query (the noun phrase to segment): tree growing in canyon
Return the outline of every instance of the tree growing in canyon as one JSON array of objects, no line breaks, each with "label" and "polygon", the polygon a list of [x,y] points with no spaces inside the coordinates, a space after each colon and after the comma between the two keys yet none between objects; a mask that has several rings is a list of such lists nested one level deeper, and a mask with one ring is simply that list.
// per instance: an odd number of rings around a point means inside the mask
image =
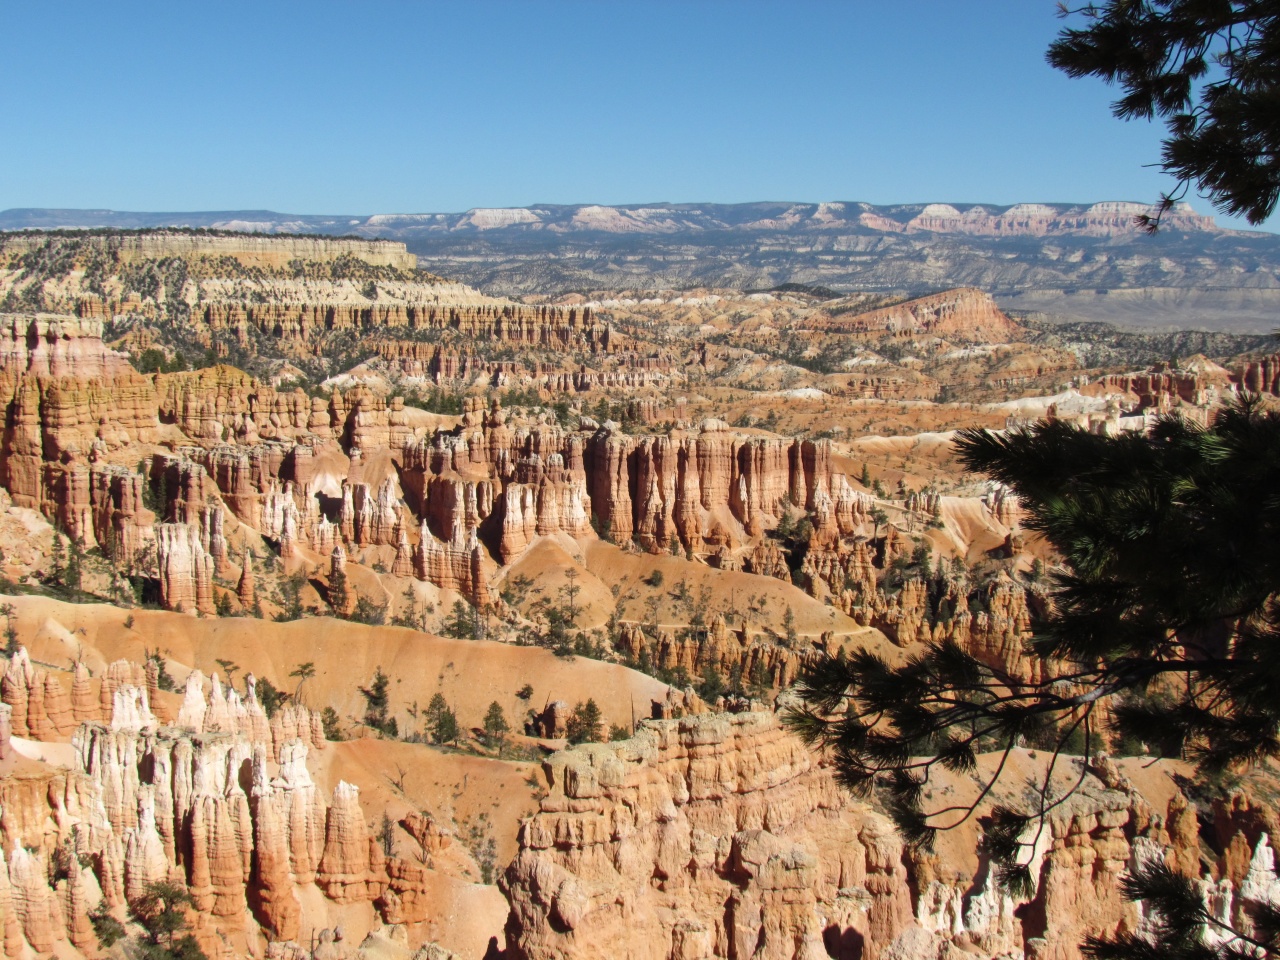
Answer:
[{"label": "tree growing in canyon", "polygon": [[432,742],[441,745],[448,743],[455,743],[460,739],[461,731],[455,711],[451,708],[441,693],[437,692],[430,702],[426,711],[426,730]]},{"label": "tree growing in canyon", "polygon": [[580,576],[579,572],[576,568],[570,567],[563,572],[567,583],[560,589],[566,598],[566,610],[568,618],[568,623],[572,626],[576,626],[579,612],[577,604],[577,599],[583,589],[577,582]]},{"label": "tree growing in canyon", "polygon": [[205,960],[206,956],[199,946],[194,936],[187,931],[186,912],[195,905],[192,896],[181,886],[164,880],[148,884],[142,895],[129,904],[130,917],[141,926],[144,932],[132,949],[131,955],[142,960]]},{"label": "tree growing in canyon", "polygon": [[398,736],[398,726],[395,717],[389,715],[389,678],[379,666],[375,672],[375,676],[369,687],[360,687],[359,691],[365,702],[366,708],[363,720],[364,724],[391,738]]},{"label": "tree growing in canyon", "polygon": [[5,655],[11,657],[16,654],[20,646],[18,639],[16,623],[16,609],[12,603],[0,604],[0,616],[5,617],[5,629],[4,633],[6,641]]},{"label": "tree growing in canyon", "polygon": [[354,606],[351,602],[349,585],[346,573],[342,569],[336,568],[330,573],[328,589],[328,597],[329,603],[336,615],[341,617],[348,613]]},{"label": "tree growing in canyon", "polygon": [[1207,3],[1196,0],[1109,0],[1073,10],[1061,3],[1061,15],[1080,15],[1087,21],[1083,29],[1065,28],[1048,50],[1048,63],[1074,77],[1095,76],[1121,87],[1125,94],[1111,105],[1118,119],[1163,119],[1168,134],[1163,143],[1161,165],[1179,184],[1162,198],[1156,215],[1139,217],[1141,223],[1154,231],[1161,216],[1196,183],[1220,211],[1260,224],[1273,213],[1280,191],[1280,22],[1275,0],[1228,0]]},{"label": "tree growing in canyon", "polygon": [[454,601],[452,611],[442,625],[441,632],[443,636],[458,639],[481,639],[483,635],[483,624],[478,610],[474,606],[461,599]]},{"label": "tree growing in canyon", "polygon": [[300,664],[289,674],[290,678],[297,678],[297,682],[293,696],[296,702],[302,702],[301,693],[303,687],[307,681],[315,676],[315,666],[313,661],[308,661]]},{"label": "tree growing in canyon", "polygon": [[501,757],[510,728],[501,705],[496,701],[492,701],[483,720],[484,739],[487,746],[498,751],[499,757]]},{"label": "tree growing in canyon", "polygon": [[[1063,796],[1049,796],[1053,767],[1071,742],[1082,743],[1086,769],[1100,702],[1111,701],[1110,734],[1146,742],[1152,752],[1191,760],[1210,785],[1222,773],[1280,756],[1280,676],[1276,670],[1280,614],[1280,415],[1248,397],[1223,410],[1208,429],[1167,417],[1149,435],[1097,436],[1056,421],[998,434],[978,429],[962,432],[957,442],[962,463],[1011,487],[1023,501],[1027,528],[1037,532],[1063,556],[1063,568],[1047,576],[1054,608],[1037,627],[1030,651],[1039,668],[1017,676],[947,641],[896,666],[867,651],[824,660],[805,673],[799,687],[804,706],[790,714],[790,722],[809,742],[829,748],[843,784],[861,792],[881,784],[908,842],[928,848],[937,832],[969,819],[1000,776],[1011,750],[1028,741],[1051,745],[1049,769],[1032,803],[1021,809],[994,809],[984,840],[1006,886],[1029,889],[1029,851]],[[973,804],[926,810],[923,792],[935,767],[974,774],[978,751],[1001,751],[1002,759]],[[1139,870],[1131,891],[1163,896],[1174,911],[1173,888],[1156,873]],[[1107,952],[1117,945],[1096,944],[1099,957],[1138,956]]]},{"label": "tree growing in canyon", "polygon": [[325,740],[338,742],[345,739],[342,733],[340,717],[332,706],[325,706],[320,713]]},{"label": "tree growing in canyon", "polygon": [[566,723],[566,738],[570,744],[575,744],[589,742],[600,742],[602,738],[601,733],[602,717],[601,712],[594,699],[589,699],[584,703],[578,703],[573,710]]}]

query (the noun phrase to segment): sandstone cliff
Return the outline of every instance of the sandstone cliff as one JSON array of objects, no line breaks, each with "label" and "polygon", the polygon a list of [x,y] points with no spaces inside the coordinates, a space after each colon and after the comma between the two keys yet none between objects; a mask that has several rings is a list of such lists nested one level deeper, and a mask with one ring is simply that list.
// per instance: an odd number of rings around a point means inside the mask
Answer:
[{"label": "sandstone cliff", "polygon": [[[1056,812],[1030,854],[1034,891],[1022,902],[996,886],[970,832],[951,838],[967,851],[953,860],[908,851],[884,817],[840,793],[830,776],[769,714],[753,712],[646,722],[632,740],[619,744],[578,747],[553,757],[543,766],[551,793],[521,829],[520,850],[501,881],[512,907],[507,924],[509,952],[517,958],[568,958],[626,954],[643,958],[916,958],[960,954],[981,957],[1029,956],[1077,960],[1082,937],[1135,929],[1142,921],[1141,907],[1121,900],[1118,880],[1136,861],[1155,856],[1193,874],[1200,871],[1193,809],[1175,790],[1156,808],[1110,765]],[[1264,830],[1247,837],[1246,817],[1224,828],[1241,848],[1236,884],[1267,882],[1270,851]]]},{"label": "sandstone cliff", "polygon": [[545,767],[551,792],[538,815],[521,825],[521,850],[502,880],[513,908],[507,928],[509,949],[516,958],[584,958],[625,953],[636,958],[826,957],[824,942],[865,944],[864,957],[875,958],[912,920],[901,845],[888,822],[867,808],[845,804],[829,775],[815,767],[813,758],[767,714],[747,713],[647,723],[635,738],[622,744],[578,748],[552,758]]},{"label": "sandstone cliff", "polygon": [[815,330],[871,336],[878,338],[936,336],[951,340],[981,343],[1005,343],[1019,339],[1021,332],[1017,325],[1002,312],[988,294],[974,288],[961,288],[911,300],[847,318],[818,315],[805,322],[807,327]]},{"label": "sandstone cliff", "polygon": [[[288,267],[290,261],[328,262],[343,258],[354,258],[376,266],[385,266],[407,271],[417,269],[416,256],[407,252],[404,244],[391,241],[297,237],[268,237],[239,234],[221,235],[157,231],[153,233],[125,233],[113,236],[86,235],[81,241],[82,245],[109,255],[121,263],[168,258],[231,258],[247,266],[274,268]],[[5,238],[3,250],[7,254],[23,255],[39,248],[47,242],[48,237],[38,231]]]}]

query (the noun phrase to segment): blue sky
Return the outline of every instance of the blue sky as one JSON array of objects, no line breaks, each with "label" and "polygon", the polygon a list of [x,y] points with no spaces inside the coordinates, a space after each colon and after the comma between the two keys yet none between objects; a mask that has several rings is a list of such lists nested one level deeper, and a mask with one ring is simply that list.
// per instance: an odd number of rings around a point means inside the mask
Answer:
[{"label": "blue sky", "polygon": [[943,201],[970,202],[1153,200],[1172,183],[1149,164],[1158,159],[1160,126],[1111,119],[1109,90],[1098,81],[1069,79],[1044,64],[1043,52],[1059,27],[1053,0],[920,0],[819,2],[535,0],[445,2],[169,3],[5,3],[0,9],[0,31],[7,40],[0,62],[0,104],[7,136],[0,158],[0,208],[30,206],[166,211],[262,208],[301,213],[423,212],[539,203],[788,200]]}]

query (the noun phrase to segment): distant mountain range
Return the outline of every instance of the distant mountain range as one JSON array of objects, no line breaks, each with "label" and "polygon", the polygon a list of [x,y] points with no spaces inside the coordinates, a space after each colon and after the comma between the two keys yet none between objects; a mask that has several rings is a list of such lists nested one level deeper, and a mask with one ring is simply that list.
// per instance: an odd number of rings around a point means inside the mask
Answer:
[{"label": "distant mountain range", "polygon": [[928,204],[876,205],[855,202],[710,204],[548,205],[441,213],[341,216],[293,215],[264,211],[134,213],[99,210],[16,209],[0,212],[0,229],[203,227],[254,232],[344,235],[403,240],[425,269],[470,283],[494,294],[546,296],[575,292],[707,286],[762,290],[790,282],[842,291],[867,290],[920,293],[964,284],[991,291],[1006,309],[1078,320],[1108,320],[1124,326],[1251,331],[1273,330],[1280,315],[1280,234],[1226,230],[1183,203],[1166,215],[1159,235],[1147,237],[1132,221],[1147,205],[1115,201],[1090,204]]},{"label": "distant mountain range", "polygon": [[[1151,211],[1147,205],[1120,201],[1084,205],[1025,203],[1008,206],[940,203],[879,206],[857,202],[796,203],[588,205],[538,205],[522,208],[477,208],[461,213],[380,214],[369,216],[295,215],[263,211],[154,213],[35,208],[0,211],[0,230],[79,228],[148,228],[169,226],[271,233],[352,233],[367,236],[415,237],[424,234],[497,231],[527,233],[577,234],[584,233],[670,235],[685,233],[762,232],[857,232],[910,234],[923,232],[997,237],[1070,235],[1111,236],[1135,234],[1134,216]],[[1164,218],[1167,229],[1222,233],[1212,217],[1198,214],[1188,204],[1180,204]]]}]

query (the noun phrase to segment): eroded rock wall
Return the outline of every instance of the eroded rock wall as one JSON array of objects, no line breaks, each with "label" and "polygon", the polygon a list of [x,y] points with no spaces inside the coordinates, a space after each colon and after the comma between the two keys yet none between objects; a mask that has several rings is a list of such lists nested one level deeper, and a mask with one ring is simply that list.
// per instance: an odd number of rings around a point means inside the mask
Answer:
[{"label": "eroded rock wall", "polygon": [[[1052,813],[1044,830],[1027,838],[1033,891],[1022,900],[999,888],[970,828],[960,840],[974,848],[956,860],[907,850],[887,819],[838,790],[829,771],[782,729],[772,713],[748,712],[645,722],[630,742],[573,747],[543,764],[550,795],[521,827],[520,850],[500,882],[512,906],[507,925],[509,953],[522,960],[609,956],[735,960],[740,957],[914,960],[954,955],[988,958],[1018,956],[1078,960],[1084,937],[1136,930],[1143,921],[1142,906],[1123,900],[1119,880],[1135,864],[1153,856],[1192,876],[1201,870],[1194,808],[1176,791],[1165,808],[1155,808],[1106,760],[1071,798]],[[1247,811],[1218,816],[1238,853],[1227,888],[1277,886],[1267,831]],[[1218,897],[1223,882],[1210,878],[1206,889]]]},{"label": "eroded rock wall", "polygon": [[745,713],[647,722],[630,742],[576,748],[554,756],[544,767],[550,791],[539,812],[521,826],[520,851],[501,881],[513,908],[507,924],[509,952],[531,960],[628,955],[635,958],[826,957],[824,938],[863,943],[870,960],[912,921],[901,842],[887,821],[866,807],[849,805],[804,747],[781,729],[770,713]]}]

